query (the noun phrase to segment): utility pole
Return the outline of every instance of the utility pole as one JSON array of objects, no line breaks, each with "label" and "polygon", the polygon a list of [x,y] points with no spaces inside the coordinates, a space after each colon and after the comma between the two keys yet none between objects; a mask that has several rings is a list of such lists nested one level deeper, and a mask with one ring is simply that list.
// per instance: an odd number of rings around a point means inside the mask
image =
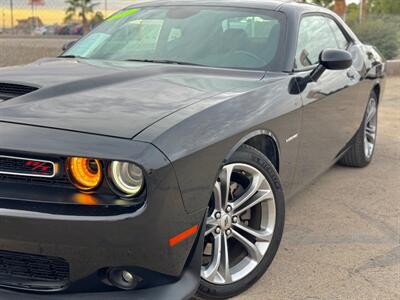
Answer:
[{"label": "utility pole", "polygon": [[105,1],[104,5],[105,13],[104,18],[107,18],[108,12],[108,1],[107,0],[103,0]]},{"label": "utility pole", "polygon": [[3,5],[2,10],[2,30],[4,34],[5,32],[5,9]]},{"label": "utility pole", "polygon": [[10,4],[11,20],[11,32],[13,35],[14,31],[14,15],[13,0],[10,0]]},{"label": "utility pole", "polygon": [[31,34],[35,33],[34,32],[35,27],[34,22],[34,2],[35,1],[31,0],[31,15],[32,13],[31,18],[32,16],[31,21]]},{"label": "utility pole", "polygon": [[362,23],[366,17],[367,15],[367,0],[360,0],[359,15],[359,22]]}]

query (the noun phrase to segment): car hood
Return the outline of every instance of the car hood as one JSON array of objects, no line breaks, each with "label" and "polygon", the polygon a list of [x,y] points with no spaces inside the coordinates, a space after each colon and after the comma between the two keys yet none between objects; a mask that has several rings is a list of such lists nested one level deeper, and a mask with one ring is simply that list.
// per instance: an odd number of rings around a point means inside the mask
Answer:
[{"label": "car hood", "polygon": [[44,60],[25,66],[0,69],[0,83],[19,84],[38,87],[36,91],[14,98],[0,102],[0,122],[8,122],[125,138],[132,138],[149,126],[183,108],[202,100],[229,91],[243,92],[255,88],[264,74],[263,72],[250,72],[212,69],[208,68],[144,63],[95,61],[56,58]]}]

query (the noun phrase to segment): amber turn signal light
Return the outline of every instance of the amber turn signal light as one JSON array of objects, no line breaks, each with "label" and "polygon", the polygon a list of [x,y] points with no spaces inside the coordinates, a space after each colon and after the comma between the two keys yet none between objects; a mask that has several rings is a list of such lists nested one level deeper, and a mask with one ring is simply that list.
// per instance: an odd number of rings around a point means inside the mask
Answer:
[{"label": "amber turn signal light", "polygon": [[102,181],[103,175],[100,161],[96,159],[75,157],[69,157],[66,162],[66,168],[70,179],[75,187],[83,191],[92,191],[98,188]]}]

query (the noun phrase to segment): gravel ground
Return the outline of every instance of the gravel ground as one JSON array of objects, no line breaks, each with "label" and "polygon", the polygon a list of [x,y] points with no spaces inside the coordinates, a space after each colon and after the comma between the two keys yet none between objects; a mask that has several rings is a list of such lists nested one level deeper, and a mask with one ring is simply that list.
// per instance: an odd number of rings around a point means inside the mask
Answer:
[{"label": "gravel ground", "polygon": [[61,38],[50,38],[46,39],[30,38],[19,39],[2,37],[0,35],[0,67],[12,65],[17,65],[29,63],[43,57],[51,57],[59,55],[62,51],[61,50],[64,43],[69,40]]},{"label": "gravel ground", "polygon": [[[236,300],[272,299],[400,299],[400,97],[400,77],[389,79],[385,95],[380,107],[379,136],[374,160],[367,169],[354,169],[335,166],[288,203],[285,235],[279,252],[268,273],[252,288]],[[43,56],[54,56],[59,54],[65,39],[48,39],[44,40],[30,39],[6,39],[0,37],[0,66],[28,63]]]}]

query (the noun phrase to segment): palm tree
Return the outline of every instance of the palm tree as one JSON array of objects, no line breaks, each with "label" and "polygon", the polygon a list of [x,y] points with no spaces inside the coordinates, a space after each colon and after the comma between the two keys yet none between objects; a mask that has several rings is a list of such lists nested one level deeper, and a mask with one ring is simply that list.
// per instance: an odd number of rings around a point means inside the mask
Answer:
[{"label": "palm tree", "polygon": [[89,31],[89,25],[88,14],[92,14],[94,11],[94,7],[98,5],[98,3],[92,3],[92,0],[68,0],[65,2],[69,5],[66,11],[66,16],[65,21],[71,21],[77,16],[81,19],[83,28],[83,32],[86,33]]}]

